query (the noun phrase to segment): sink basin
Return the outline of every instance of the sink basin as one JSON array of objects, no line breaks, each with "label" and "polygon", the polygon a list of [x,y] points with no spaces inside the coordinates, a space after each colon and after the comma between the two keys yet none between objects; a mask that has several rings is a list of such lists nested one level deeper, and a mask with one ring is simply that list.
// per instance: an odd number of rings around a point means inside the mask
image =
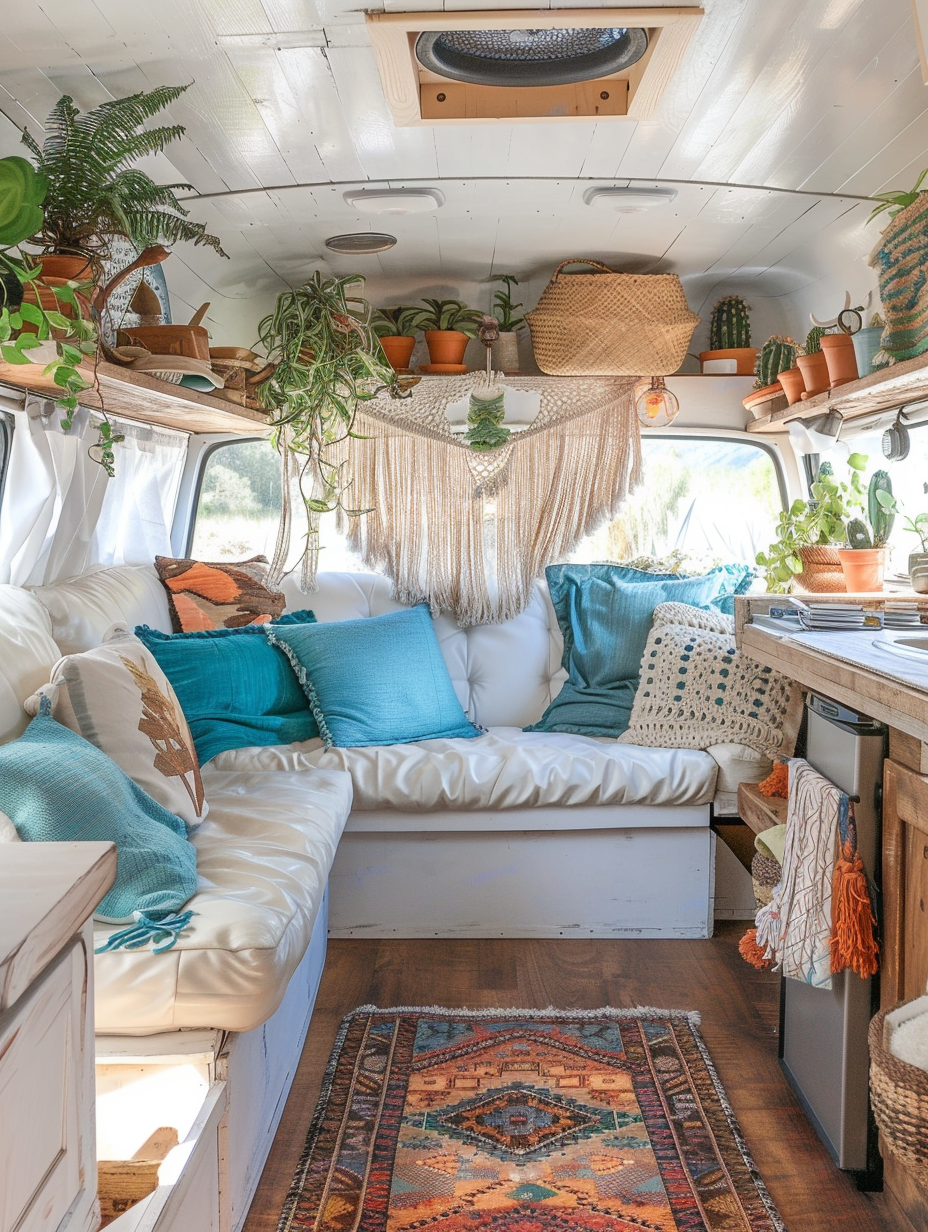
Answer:
[{"label": "sink basin", "polygon": [[897,637],[891,640],[875,639],[873,644],[879,649],[908,658],[928,663],[928,634],[915,634]]}]

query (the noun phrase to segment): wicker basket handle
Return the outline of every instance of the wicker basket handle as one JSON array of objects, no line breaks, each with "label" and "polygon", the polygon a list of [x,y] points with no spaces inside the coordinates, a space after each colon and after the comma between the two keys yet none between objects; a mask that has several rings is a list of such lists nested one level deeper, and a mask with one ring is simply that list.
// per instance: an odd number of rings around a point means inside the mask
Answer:
[{"label": "wicker basket handle", "polygon": [[574,264],[582,264],[590,266],[603,273],[611,274],[615,272],[611,268],[604,264],[594,260],[582,258],[572,258],[563,261],[558,265],[551,276],[552,280],[558,278],[565,267]]}]

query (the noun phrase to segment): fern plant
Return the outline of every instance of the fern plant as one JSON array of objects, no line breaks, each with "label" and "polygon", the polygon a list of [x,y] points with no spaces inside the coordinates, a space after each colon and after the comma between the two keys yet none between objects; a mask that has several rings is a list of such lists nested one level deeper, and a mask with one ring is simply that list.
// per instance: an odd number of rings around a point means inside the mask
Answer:
[{"label": "fern plant", "polygon": [[164,86],[105,103],[82,114],[67,94],[59,100],[47,118],[42,146],[25,130],[21,139],[35,161],[36,171],[47,183],[42,227],[31,239],[44,251],[85,257],[96,270],[107,254],[111,236],[126,237],[141,248],[151,244],[187,241],[210,247],[225,257],[218,238],[208,233],[204,224],[191,221],[175,192],[193,190],[186,182],[160,185],[133,164],[146,156],[158,153],[184,133],[184,127],[176,124],[147,129],[142,126],[184,93],[188,86]]}]

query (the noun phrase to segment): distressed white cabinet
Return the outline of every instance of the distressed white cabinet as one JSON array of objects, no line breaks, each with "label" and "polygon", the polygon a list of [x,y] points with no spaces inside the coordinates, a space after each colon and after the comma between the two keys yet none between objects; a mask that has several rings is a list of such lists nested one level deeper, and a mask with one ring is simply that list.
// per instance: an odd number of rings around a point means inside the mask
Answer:
[{"label": "distressed white cabinet", "polygon": [[92,1232],[98,1225],[94,1119],[93,964],[90,916],[116,876],[116,849],[108,843],[13,843],[0,844],[0,1232]]}]

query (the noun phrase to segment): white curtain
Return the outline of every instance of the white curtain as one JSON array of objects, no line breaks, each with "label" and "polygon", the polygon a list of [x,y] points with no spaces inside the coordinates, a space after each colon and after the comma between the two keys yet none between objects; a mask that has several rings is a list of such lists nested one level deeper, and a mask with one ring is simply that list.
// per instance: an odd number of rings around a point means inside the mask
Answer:
[{"label": "white curtain", "polygon": [[62,411],[48,400],[29,396],[24,410],[16,412],[13,440],[0,519],[0,581],[21,585],[45,584],[84,572],[92,564],[150,562],[156,552],[170,553],[170,530],[187,448],[186,435],[116,420],[113,427],[127,436],[116,448],[116,478],[110,481],[102,467],[87,454],[96,439],[98,417],[81,408],[68,434],[61,429]]}]

